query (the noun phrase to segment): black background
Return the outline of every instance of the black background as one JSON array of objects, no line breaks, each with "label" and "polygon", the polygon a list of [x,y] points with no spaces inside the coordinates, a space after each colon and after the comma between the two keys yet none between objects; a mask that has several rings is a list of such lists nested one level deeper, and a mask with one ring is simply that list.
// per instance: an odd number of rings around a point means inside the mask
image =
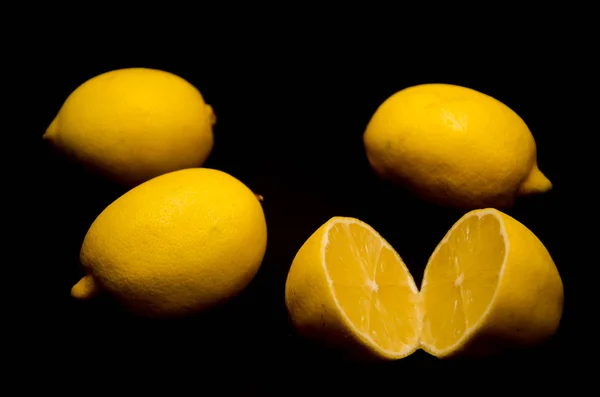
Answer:
[{"label": "black background", "polygon": [[[481,370],[489,373],[568,368],[574,366],[575,272],[568,262],[565,229],[559,226],[565,220],[567,174],[560,161],[562,126],[558,117],[565,105],[556,99],[570,83],[554,62],[555,51],[545,51],[533,41],[519,46],[499,43],[485,55],[476,39],[448,53],[408,51],[401,43],[379,47],[321,40],[288,39],[285,46],[273,41],[243,40],[209,48],[201,41],[192,49],[173,48],[171,41],[140,50],[133,39],[116,49],[115,42],[97,42],[86,50],[68,42],[36,75],[35,116],[31,129],[38,160],[37,180],[44,197],[38,220],[39,249],[45,258],[37,273],[43,279],[45,298],[37,301],[29,319],[45,331],[38,336],[40,356],[52,362],[56,356],[84,369],[101,362],[133,373],[141,368],[160,373],[167,369],[189,369],[206,382],[219,384],[225,396],[231,392],[278,395],[278,384],[293,384],[296,391],[321,386],[346,384],[351,390],[362,382],[381,387],[396,387],[398,374],[414,369]],[[520,200],[507,212],[530,228],[548,248],[560,271],[565,288],[565,309],[560,331],[552,341],[541,348],[483,360],[437,360],[420,351],[398,362],[369,365],[345,362],[297,337],[288,322],[284,302],[284,281],[294,255],[308,236],[333,215],[357,217],[375,227],[402,256],[419,286],[427,259],[446,232],[462,213],[418,201],[402,189],[379,181],[371,172],[365,156],[361,138],[368,120],[379,104],[396,91],[412,85],[432,82],[458,84],[479,90],[507,104],[525,120],[537,141],[539,169],[554,183],[554,190],[544,195]],[[162,69],[180,75],[196,86],[216,111],[215,146],[205,166],[229,172],[265,198],[263,205],[269,229],[268,249],[260,272],[246,291],[228,306],[200,318],[168,322],[137,319],[121,312],[107,300],[79,303],[69,296],[71,286],[82,276],[77,261],[83,237],[96,216],[125,191],[66,161],[40,138],[70,92],[89,78],[108,70],[136,66]]]}]

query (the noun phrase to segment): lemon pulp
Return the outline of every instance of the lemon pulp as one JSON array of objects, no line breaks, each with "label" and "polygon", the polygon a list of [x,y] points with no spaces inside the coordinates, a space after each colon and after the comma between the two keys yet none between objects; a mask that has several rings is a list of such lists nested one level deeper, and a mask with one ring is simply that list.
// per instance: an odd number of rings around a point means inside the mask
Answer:
[{"label": "lemon pulp", "polygon": [[324,263],[335,299],[348,320],[363,337],[383,350],[396,353],[412,348],[419,340],[419,329],[418,290],[398,254],[377,234],[371,228],[356,221],[346,219],[333,223],[324,237]]},{"label": "lemon pulp", "polygon": [[494,297],[507,251],[505,239],[500,221],[493,214],[484,214],[470,217],[461,222],[454,231],[450,232],[434,253],[428,265],[421,290],[424,308],[423,339],[428,340],[439,350],[446,350],[457,344],[481,319]]}]

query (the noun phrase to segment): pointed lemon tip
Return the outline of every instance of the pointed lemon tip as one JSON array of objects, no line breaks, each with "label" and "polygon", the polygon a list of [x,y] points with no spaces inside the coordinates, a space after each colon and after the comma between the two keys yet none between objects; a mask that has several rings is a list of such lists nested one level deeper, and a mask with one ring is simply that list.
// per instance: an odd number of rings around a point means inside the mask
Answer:
[{"label": "pointed lemon tip", "polygon": [[45,140],[50,140],[56,135],[58,127],[57,126],[57,118],[55,118],[46,130],[42,137]]},{"label": "pointed lemon tip", "polygon": [[77,299],[84,300],[90,299],[99,293],[100,290],[92,275],[86,275],[76,284],[72,287],[71,292],[71,296]]},{"label": "pointed lemon tip", "polygon": [[550,191],[553,187],[552,182],[541,172],[536,164],[535,164],[527,178],[524,180],[519,189],[519,194],[524,195],[541,194]]}]

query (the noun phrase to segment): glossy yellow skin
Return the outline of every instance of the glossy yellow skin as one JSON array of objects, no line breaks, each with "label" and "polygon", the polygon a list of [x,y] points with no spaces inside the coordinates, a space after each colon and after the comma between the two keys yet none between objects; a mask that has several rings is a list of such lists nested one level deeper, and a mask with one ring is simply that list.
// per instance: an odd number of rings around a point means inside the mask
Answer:
[{"label": "glossy yellow skin", "polygon": [[288,274],[285,293],[285,301],[292,322],[301,335],[324,345],[336,348],[354,359],[381,360],[391,360],[403,358],[413,353],[419,346],[421,313],[417,288],[411,275],[399,256],[385,240],[369,226],[355,218],[334,217],[313,233],[296,254]]},{"label": "glossy yellow skin", "polygon": [[228,300],[242,291],[253,278],[260,266],[266,249],[267,229],[261,204],[253,192],[237,179],[221,171],[203,168],[177,171],[160,176],[140,185],[126,193],[106,208],[93,223],[85,236],[80,255],[81,263],[88,274],[72,290],[72,296],[82,299],[90,298],[99,291],[106,291],[134,313],[156,317],[179,317],[203,311]]},{"label": "glossy yellow skin", "polygon": [[421,288],[424,315],[421,339],[423,349],[438,357],[448,357],[460,354],[490,354],[510,348],[534,346],[546,341],[555,334],[559,327],[563,309],[564,295],[562,280],[550,254],[539,239],[525,226],[513,218],[495,209],[475,210],[465,215],[454,225],[433,253],[426,267]]},{"label": "glossy yellow skin", "polygon": [[127,68],[108,72],[97,76],[85,82],[71,93],[48,128],[44,136],[56,149],[86,166],[112,180],[129,187],[137,185],[159,175],[176,170],[203,166],[213,147],[213,125],[216,119],[211,106],[206,104],[200,92],[191,84],[179,76],[164,71],[142,68]]},{"label": "glossy yellow skin", "polygon": [[404,89],[394,94],[381,104],[372,117],[363,136],[367,157],[374,171],[382,178],[392,180],[410,189],[423,198],[442,205],[465,209],[473,209],[489,207],[500,208],[511,207],[516,196],[546,192],[552,188],[552,184],[537,168],[535,141],[525,122],[511,109],[494,98],[469,88],[444,84],[425,84]]}]

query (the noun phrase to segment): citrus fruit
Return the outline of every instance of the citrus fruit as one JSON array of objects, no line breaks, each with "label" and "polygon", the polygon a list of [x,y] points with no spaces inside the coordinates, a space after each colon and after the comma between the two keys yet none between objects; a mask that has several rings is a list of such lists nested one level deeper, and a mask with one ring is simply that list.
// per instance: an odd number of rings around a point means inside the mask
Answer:
[{"label": "citrus fruit", "polygon": [[165,173],[185,168],[200,167],[208,157],[213,147],[213,136],[212,127],[216,119],[211,106],[206,104],[200,92],[191,84],[182,78],[169,72],[144,68],[129,68],[107,72],[90,79],[75,89],[68,97],[45,133],[44,138],[60,152],[114,181],[130,187]]},{"label": "citrus fruit", "polygon": [[140,315],[156,317],[179,317],[208,309],[228,300],[242,291],[254,277],[260,266],[266,249],[267,231],[265,219],[260,202],[250,189],[237,179],[221,171],[203,168],[176,171],[154,178],[130,190],[107,207],[95,220],[85,236],[79,257],[86,274],[71,290],[72,297],[83,299],[90,298],[99,292],[106,291],[126,308]]},{"label": "citrus fruit", "polygon": [[421,319],[418,290],[411,275],[400,257],[386,241],[370,226],[354,218],[334,217],[313,233],[296,254],[288,274],[285,293],[285,300],[291,321],[300,333],[318,342],[337,347],[357,358],[382,359],[397,359],[409,355],[419,347],[419,327]]},{"label": "citrus fruit", "polygon": [[381,177],[401,184],[422,198],[446,206],[464,209],[476,209],[488,207],[503,208],[512,206],[517,196],[548,192],[552,187],[551,182],[542,174],[537,165],[536,144],[528,127],[521,117],[503,103],[483,93],[464,87],[446,84],[423,84],[401,90],[384,101],[375,112],[368,124],[363,136],[367,156],[372,169]]},{"label": "citrus fruit", "polygon": [[522,224],[513,218],[495,209],[485,209],[469,212],[456,222],[434,251],[427,264],[420,292],[424,313],[421,339],[423,349],[436,357],[447,357],[460,354],[488,354],[515,347],[535,346],[545,341],[557,331],[562,314],[564,293],[561,278],[551,256],[540,240]]}]

